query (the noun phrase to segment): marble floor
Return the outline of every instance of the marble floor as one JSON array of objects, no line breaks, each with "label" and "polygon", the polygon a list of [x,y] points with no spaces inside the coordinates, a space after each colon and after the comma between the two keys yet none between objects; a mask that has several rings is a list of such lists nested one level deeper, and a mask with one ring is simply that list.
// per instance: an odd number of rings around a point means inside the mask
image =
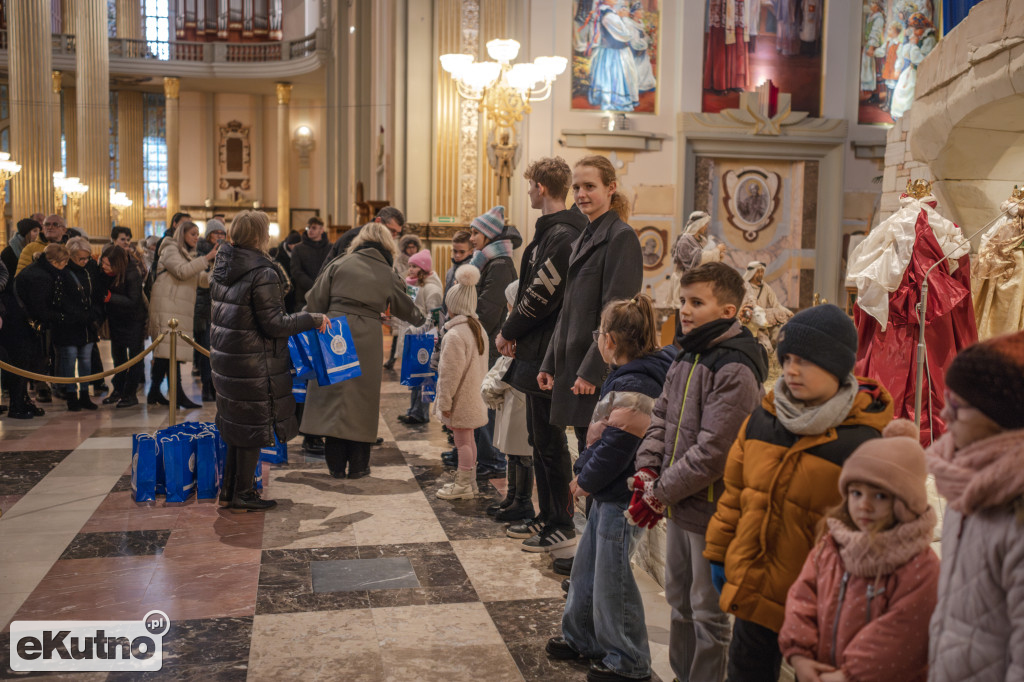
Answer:
[{"label": "marble floor", "polygon": [[[164,638],[163,669],[152,673],[19,674],[10,670],[9,636],[0,636],[4,659],[0,679],[30,676],[41,679],[332,680],[585,680],[585,665],[550,661],[543,652],[547,638],[557,635],[565,597],[547,556],[523,552],[482,509],[503,494],[504,479],[491,481],[477,500],[445,502],[433,495],[449,476],[439,460],[448,443],[438,425],[403,426],[395,418],[407,408],[408,392],[386,371],[379,430],[385,444],[373,449],[371,477],[352,481],[329,478],[323,460],[303,455],[300,438],[290,442],[288,464],[264,467],[265,496],[279,501],[278,509],[266,514],[231,514],[208,502],[134,504],[130,490],[131,434],[154,431],[168,423],[168,408],[101,409],[70,414],[58,402],[47,406],[47,416],[23,422],[0,418],[0,624],[6,632],[12,620],[137,620],[155,608],[167,612],[172,625]],[[669,614],[661,588],[644,573],[638,573],[657,679],[672,679],[666,646]],[[213,405],[178,416],[201,422],[213,419]]]}]

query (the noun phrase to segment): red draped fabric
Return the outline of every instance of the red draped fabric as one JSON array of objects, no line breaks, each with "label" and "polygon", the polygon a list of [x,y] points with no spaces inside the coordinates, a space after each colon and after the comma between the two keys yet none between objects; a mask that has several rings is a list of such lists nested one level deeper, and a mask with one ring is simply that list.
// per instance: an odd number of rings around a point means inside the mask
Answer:
[{"label": "red draped fabric", "polygon": [[[915,226],[916,237],[912,256],[899,287],[889,295],[889,317],[887,330],[882,331],[877,320],[855,306],[854,318],[858,331],[858,359],[855,369],[857,375],[874,378],[887,387],[894,399],[896,417],[913,420],[917,366],[918,320],[917,306],[926,271],[944,256],[928,222],[927,215],[922,209]],[[927,445],[945,431],[945,424],[940,416],[944,403],[944,372],[959,351],[977,341],[977,332],[970,285],[970,258],[967,254],[958,260],[959,267],[951,274],[947,264],[940,265],[930,274],[925,333],[927,356],[924,389],[922,398],[921,443]]]}]

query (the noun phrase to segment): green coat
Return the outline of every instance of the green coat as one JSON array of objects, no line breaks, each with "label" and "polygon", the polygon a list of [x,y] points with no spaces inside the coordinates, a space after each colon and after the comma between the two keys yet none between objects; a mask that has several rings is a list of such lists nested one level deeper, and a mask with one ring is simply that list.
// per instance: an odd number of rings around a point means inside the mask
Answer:
[{"label": "green coat", "polygon": [[406,286],[379,250],[368,248],[346,255],[327,264],[307,293],[305,311],[325,313],[331,318],[346,315],[351,330],[362,372],[361,376],[321,388],[315,380],[309,381],[301,426],[302,433],[369,443],[376,441],[379,416],[383,357],[383,337],[380,316],[390,305],[392,315],[414,325],[422,325],[425,319],[406,292]]}]

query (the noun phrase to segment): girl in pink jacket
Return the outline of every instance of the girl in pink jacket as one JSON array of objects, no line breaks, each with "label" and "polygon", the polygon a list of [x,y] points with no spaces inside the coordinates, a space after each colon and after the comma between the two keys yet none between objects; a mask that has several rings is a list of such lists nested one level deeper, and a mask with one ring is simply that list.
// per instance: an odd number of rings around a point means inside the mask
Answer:
[{"label": "girl in pink jacket", "polygon": [[844,502],[829,514],[823,536],[805,562],[801,574],[787,595],[785,620],[779,636],[780,650],[794,669],[799,682],[888,682],[893,680],[924,682],[927,678],[928,626],[937,598],[939,560],[930,547],[938,516],[929,505],[925,486],[927,470],[916,427],[910,422],[898,419],[883,431],[884,438],[869,440],[856,449],[843,466],[838,485]]}]

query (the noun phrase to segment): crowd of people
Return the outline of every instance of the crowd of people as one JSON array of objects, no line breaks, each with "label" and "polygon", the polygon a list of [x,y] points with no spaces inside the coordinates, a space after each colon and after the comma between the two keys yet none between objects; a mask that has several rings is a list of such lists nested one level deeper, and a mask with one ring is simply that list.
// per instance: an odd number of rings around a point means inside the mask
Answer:
[{"label": "crowd of people", "polygon": [[[455,234],[445,284],[419,239],[403,237],[404,215],[392,206],[332,244],[316,217],[271,250],[267,214],[244,210],[230,224],[210,220],[204,238],[186,214],[178,217],[148,258],[116,227],[96,264],[87,241],[69,233],[59,215],[22,220],[2,259],[3,349],[12,363],[76,377],[94,372],[96,339],[108,335],[115,364],[136,354],[170,316],[211,345],[209,368],[198,367],[205,400],[212,395],[229,456],[220,503],[237,513],[273,509],[253,486],[261,446],[304,435],[303,448],[323,455],[332,478],[367,477],[377,433],[382,382],[406,334],[435,333],[436,390],[411,390],[409,410],[398,419],[411,427],[439,419],[454,447],[441,458],[456,472],[435,494],[455,504],[480,496],[480,481],[506,476],[507,494],[486,509],[527,552],[550,553],[554,570],[568,575],[562,633],[545,646],[551,658],[590,660],[588,680],[644,680],[652,676],[649,637],[631,560],[645,531],[665,520],[665,598],[670,606],[669,661],[677,680],[776,680],[786,660],[800,681],[1017,679],[1024,669],[1024,421],[1024,332],[996,337],[963,350],[945,369],[945,434],[925,451],[914,423],[893,419],[895,401],[883,382],[855,375],[859,332],[846,312],[826,303],[791,314],[764,290],[765,264],[753,261],[742,276],[707,239],[708,214],[694,213],[676,247],[678,317],[673,342],[663,347],[652,299],[642,293],[643,254],[610,161],[595,154],[570,167],[560,158],[538,159],[525,169],[531,206],[542,212],[517,268],[512,254],[524,241],[496,206]],[[309,381],[304,405],[295,406],[287,338],[345,316],[362,370],[360,376],[327,386]],[[146,382],[139,366],[116,375],[108,402],[130,408]],[[22,378],[4,373],[13,418],[41,415]],[[948,506],[942,523],[942,562],[931,548],[939,519],[925,488],[929,471]],[[149,403],[166,402],[160,387],[172,361],[158,348],[148,394]],[[96,409],[83,382],[65,389],[69,410]],[[759,341],[747,326],[754,308],[773,310]],[[767,390],[770,348],[782,373]],[[385,359],[384,321],[396,331]],[[578,535],[576,508],[585,509],[585,529]],[[568,426],[576,440],[577,459],[570,455]],[[192,404],[179,387],[179,407]]]}]

